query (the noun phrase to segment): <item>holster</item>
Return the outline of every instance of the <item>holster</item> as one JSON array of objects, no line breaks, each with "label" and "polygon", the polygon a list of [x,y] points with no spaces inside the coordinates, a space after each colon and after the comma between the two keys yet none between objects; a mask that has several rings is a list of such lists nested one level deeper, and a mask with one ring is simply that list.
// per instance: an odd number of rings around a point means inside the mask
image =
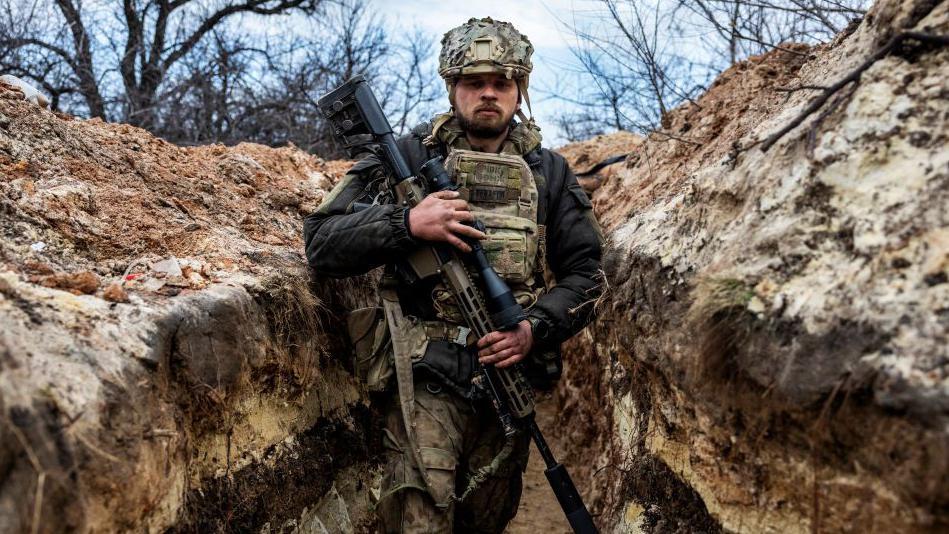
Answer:
[{"label": "holster", "polygon": [[416,467],[430,495],[437,495],[436,486],[432,481],[423,459],[416,435],[416,425],[414,419],[415,405],[413,367],[413,361],[417,356],[426,353],[427,337],[419,334],[424,332],[413,318],[404,316],[395,289],[395,280],[389,275],[383,277],[380,287],[380,294],[392,342],[395,375],[398,386],[398,398],[409,449],[409,456]]}]

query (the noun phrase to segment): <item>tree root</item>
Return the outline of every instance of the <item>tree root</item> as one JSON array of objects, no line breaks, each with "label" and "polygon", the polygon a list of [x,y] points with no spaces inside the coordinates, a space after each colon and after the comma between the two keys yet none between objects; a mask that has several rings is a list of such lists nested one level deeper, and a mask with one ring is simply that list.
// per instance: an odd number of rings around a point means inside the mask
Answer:
[{"label": "tree root", "polygon": [[934,44],[940,46],[949,46],[949,36],[930,34],[918,32],[903,32],[898,34],[875,52],[863,63],[840,80],[827,88],[803,111],[784,127],[767,138],[761,145],[761,150],[765,152],[786,134],[802,123],[805,119],[822,107],[828,99],[848,84],[858,82],[863,72],[876,62],[889,54],[904,42],[909,40]]}]

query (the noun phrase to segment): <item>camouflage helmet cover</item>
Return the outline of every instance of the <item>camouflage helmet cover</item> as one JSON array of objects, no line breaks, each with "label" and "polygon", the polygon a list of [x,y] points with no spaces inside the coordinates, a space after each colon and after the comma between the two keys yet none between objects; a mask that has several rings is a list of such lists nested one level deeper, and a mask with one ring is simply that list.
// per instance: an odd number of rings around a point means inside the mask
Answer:
[{"label": "camouflage helmet cover", "polygon": [[527,37],[516,30],[512,24],[487,17],[481,19],[471,18],[464,24],[452,29],[445,34],[441,42],[442,46],[439,61],[439,75],[449,83],[455,78],[462,75],[484,73],[499,73],[518,80],[524,91],[527,87],[527,78],[532,69],[531,56],[534,48]]}]

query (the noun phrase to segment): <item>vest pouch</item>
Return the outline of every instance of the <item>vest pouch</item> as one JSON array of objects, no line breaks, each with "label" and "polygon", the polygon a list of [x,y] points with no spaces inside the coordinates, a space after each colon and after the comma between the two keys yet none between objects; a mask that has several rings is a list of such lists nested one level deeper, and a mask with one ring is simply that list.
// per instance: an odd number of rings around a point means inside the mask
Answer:
[{"label": "vest pouch", "polygon": [[347,331],[355,353],[354,367],[357,378],[364,383],[369,391],[377,392],[386,390],[391,382],[394,375],[391,338],[386,323],[383,308],[379,307],[369,307],[355,310],[349,313],[347,317]]},{"label": "vest pouch", "polygon": [[476,215],[484,224],[486,228],[487,238],[481,242],[490,263],[502,278],[511,283],[527,283],[533,281],[538,245],[538,228],[536,222],[518,216],[498,214],[479,210]]},{"label": "vest pouch", "polygon": [[478,365],[475,353],[464,346],[452,342],[440,340],[430,340],[421,359],[413,362],[413,371],[417,376],[422,375],[439,383],[467,399],[473,399],[473,387],[471,382]]}]

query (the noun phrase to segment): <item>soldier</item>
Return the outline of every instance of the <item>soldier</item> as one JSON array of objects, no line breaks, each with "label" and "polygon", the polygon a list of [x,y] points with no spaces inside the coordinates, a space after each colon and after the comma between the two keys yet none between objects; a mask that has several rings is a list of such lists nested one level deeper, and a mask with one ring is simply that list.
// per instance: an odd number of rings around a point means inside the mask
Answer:
[{"label": "soldier", "polygon": [[[445,81],[452,109],[417,127],[397,142],[412,169],[441,154],[459,191],[431,193],[412,210],[393,204],[384,170],[376,158],[368,157],[356,164],[305,223],[306,254],[315,271],[338,278],[360,274],[380,265],[387,265],[381,288],[383,305],[409,319],[407,330],[398,333],[414,341],[412,354],[394,354],[380,309],[357,310],[349,318],[350,335],[356,348],[356,370],[371,391],[380,392],[386,409],[384,437],[385,470],[377,512],[383,532],[502,532],[517,510],[529,448],[526,434],[506,441],[491,405],[470,381],[478,363],[503,367],[520,363],[537,384],[549,383],[560,374],[559,345],[588,324],[597,295],[602,240],[589,201],[562,156],[541,147],[540,130],[520,110],[527,103],[532,44],[509,23],[488,19],[472,19],[444,35],[438,71]],[[443,241],[467,252],[471,249],[461,238],[480,239],[494,267],[510,286],[529,316],[516,329],[473,339],[450,294],[438,278],[407,282],[395,264],[423,242]],[[412,377],[394,379],[394,360],[411,358]],[[486,224],[486,234],[464,224],[476,218]],[[353,211],[356,202],[373,204],[367,209]],[[400,399],[411,401],[409,409],[400,408]]]}]

